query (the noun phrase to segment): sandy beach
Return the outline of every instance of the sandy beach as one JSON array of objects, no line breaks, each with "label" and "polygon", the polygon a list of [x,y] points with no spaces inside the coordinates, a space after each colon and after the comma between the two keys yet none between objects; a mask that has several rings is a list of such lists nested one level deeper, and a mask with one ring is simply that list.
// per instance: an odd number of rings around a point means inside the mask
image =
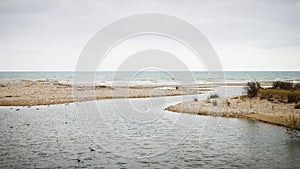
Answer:
[{"label": "sandy beach", "polygon": [[227,117],[250,118],[259,120],[265,122],[283,126],[289,126],[289,118],[294,114],[296,118],[300,119],[300,109],[294,109],[295,103],[288,104],[276,101],[262,100],[258,98],[249,98],[241,96],[241,97],[235,97],[227,99],[210,99],[198,101],[194,101],[179,103],[175,105],[167,107],[165,110],[176,112],[188,113],[193,114],[203,115],[218,116]]},{"label": "sandy beach", "polygon": [[211,90],[211,85],[183,86],[178,87],[176,86],[133,86],[129,87],[119,86],[114,87],[106,86],[84,86],[82,85],[78,86],[74,86],[70,84],[64,84],[53,81],[11,81],[7,82],[0,82],[0,106],[23,106],[44,105],[65,103],[83,101],[103,99],[120,98],[142,98],[147,97],[170,96],[183,95],[200,94]]}]

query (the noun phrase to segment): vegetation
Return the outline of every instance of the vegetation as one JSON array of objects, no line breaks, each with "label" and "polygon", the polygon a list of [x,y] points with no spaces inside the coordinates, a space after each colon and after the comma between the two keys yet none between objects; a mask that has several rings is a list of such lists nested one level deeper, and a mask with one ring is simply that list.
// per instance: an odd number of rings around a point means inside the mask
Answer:
[{"label": "vegetation", "polygon": [[260,84],[259,82],[248,82],[246,88],[248,98],[249,97],[258,97],[261,99],[267,99],[270,101],[275,101],[275,100],[286,103],[298,103],[300,100],[300,85],[299,83],[295,83],[279,81],[274,81],[271,88],[263,89]]},{"label": "vegetation", "polygon": [[290,114],[287,119],[286,121],[287,125],[287,126],[289,129],[290,130],[300,130],[300,116],[295,114]]},{"label": "vegetation", "polygon": [[300,90],[300,83],[296,83],[295,85],[294,83],[294,90]]},{"label": "vegetation", "polygon": [[193,98],[193,99],[196,103],[198,100],[198,98]]},{"label": "vegetation", "polygon": [[217,101],[215,100],[213,100],[212,103],[213,106],[217,106]]},{"label": "vegetation", "polygon": [[248,82],[246,88],[247,93],[248,97],[256,97],[260,88],[261,88],[261,86],[259,82]]},{"label": "vegetation", "polygon": [[269,88],[267,89],[262,89],[261,91],[265,92],[263,93],[273,94],[288,95],[293,94],[300,95],[300,90],[289,90],[277,89],[273,89]]},{"label": "vegetation", "polygon": [[281,100],[286,100],[287,103],[298,103],[296,102],[300,101],[300,90],[293,90],[275,89],[270,88],[268,89],[261,89],[259,92],[259,97],[262,99],[266,99],[270,100],[270,98],[273,98]]},{"label": "vegetation", "polygon": [[274,83],[273,81],[272,88],[274,89],[278,89],[293,90],[300,90],[300,83],[285,82],[283,81],[275,81]]},{"label": "vegetation", "polygon": [[284,89],[288,90],[293,89],[293,83],[290,82],[276,81],[274,83],[273,81],[272,88],[275,89]]},{"label": "vegetation", "polygon": [[215,98],[219,98],[219,95],[215,93],[211,94],[208,98],[211,99]]}]

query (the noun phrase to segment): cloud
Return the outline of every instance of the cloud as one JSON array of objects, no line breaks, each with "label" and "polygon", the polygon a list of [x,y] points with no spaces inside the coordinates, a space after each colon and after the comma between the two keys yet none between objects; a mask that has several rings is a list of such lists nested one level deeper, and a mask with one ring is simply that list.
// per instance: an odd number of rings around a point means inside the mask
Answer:
[{"label": "cloud", "polygon": [[[91,0],[87,1],[75,0],[0,0],[0,58],[7,61],[4,69],[17,69],[23,66],[21,64],[15,65],[11,60],[7,60],[6,56],[11,56],[18,58],[22,57],[22,53],[13,51],[41,51],[40,57],[50,57],[53,63],[64,57],[64,64],[68,64],[68,68],[76,66],[69,63],[76,63],[76,60],[85,44],[93,35],[96,32],[104,26],[119,18],[139,13],[150,12],[156,12],[170,14],[186,20],[197,27],[217,48],[227,47],[226,54],[218,52],[222,59],[231,58],[229,50],[235,56],[237,51],[249,56],[261,50],[275,50],[282,49],[280,53],[286,51],[290,55],[283,57],[295,59],[299,54],[294,52],[290,52],[290,48],[300,48],[300,0],[253,0],[249,1],[237,0],[214,0],[210,1],[188,0],[154,0],[150,1],[138,0],[119,1],[115,0]],[[280,62],[273,64],[273,70],[277,67],[284,67],[289,68],[288,63]],[[265,52],[259,57],[271,58],[274,52]],[[252,50],[233,50],[237,47],[250,49]],[[30,67],[31,60],[28,60],[26,68]],[[55,69],[50,65],[44,65],[49,69]],[[0,67],[3,70],[3,61]],[[36,69],[33,64],[32,69]],[[261,65],[256,67],[260,69]],[[237,66],[239,70],[242,67]]]},{"label": "cloud", "polygon": [[60,2],[56,0],[20,0],[16,1],[12,0],[1,0],[0,3],[0,12],[1,14],[6,13],[14,13],[12,14],[21,13],[35,13],[44,12],[60,6]]}]

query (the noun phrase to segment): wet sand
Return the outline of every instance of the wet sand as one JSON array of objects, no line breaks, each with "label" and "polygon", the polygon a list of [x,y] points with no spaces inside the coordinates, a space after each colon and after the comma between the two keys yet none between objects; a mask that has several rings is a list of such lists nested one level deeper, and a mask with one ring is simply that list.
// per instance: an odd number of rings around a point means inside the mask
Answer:
[{"label": "wet sand", "polygon": [[65,103],[94,100],[102,99],[121,98],[140,98],[151,97],[168,96],[185,95],[200,94],[211,90],[211,85],[183,86],[133,86],[129,87],[119,86],[114,87],[106,86],[91,86],[64,84],[53,81],[10,81],[8,82],[0,82],[0,106],[22,106],[45,105]]},{"label": "wet sand", "polygon": [[294,109],[295,104],[288,104],[275,101],[272,102],[267,100],[261,100],[258,98],[236,97],[228,99],[210,99],[204,100],[179,103],[175,105],[167,107],[165,110],[176,112],[204,115],[217,116],[228,117],[249,118],[259,120],[265,122],[283,126],[289,126],[291,114],[300,121],[300,109]]}]

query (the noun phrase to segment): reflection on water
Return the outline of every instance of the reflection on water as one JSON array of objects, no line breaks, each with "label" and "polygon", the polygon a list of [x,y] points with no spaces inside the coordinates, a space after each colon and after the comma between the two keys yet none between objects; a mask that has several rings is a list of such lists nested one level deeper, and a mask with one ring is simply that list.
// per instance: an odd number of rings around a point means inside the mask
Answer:
[{"label": "reflection on water", "polygon": [[[259,168],[295,168],[300,167],[300,139],[291,137],[286,133],[284,128],[268,124],[242,119],[211,117],[175,113],[162,111],[163,107],[171,103],[180,101],[180,97],[164,97],[166,98],[138,99],[122,99],[95,101],[61,105],[24,107],[0,107],[0,132],[1,136],[0,145],[0,168],[27,168],[40,167],[44,168],[55,167],[77,167],[92,168],[97,167],[120,168],[139,168],[143,167],[150,168],[196,168],[229,168],[236,167]],[[192,100],[192,96],[185,96],[182,100]],[[91,152],[90,147],[96,150]]]}]

